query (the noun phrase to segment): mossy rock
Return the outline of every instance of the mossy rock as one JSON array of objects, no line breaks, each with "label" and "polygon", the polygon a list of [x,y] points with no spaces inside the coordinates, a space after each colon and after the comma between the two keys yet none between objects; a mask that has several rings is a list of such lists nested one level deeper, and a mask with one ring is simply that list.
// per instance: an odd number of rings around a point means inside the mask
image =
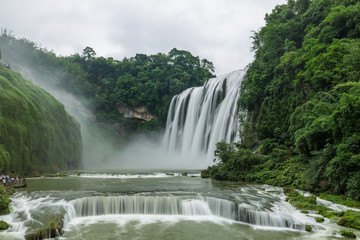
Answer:
[{"label": "mossy rock", "polygon": [[54,222],[52,222],[49,224],[49,228],[45,229],[40,229],[36,230],[33,232],[26,235],[25,238],[27,240],[39,240],[46,239],[48,235],[51,238],[55,238],[63,235],[64,233],[63,228],[62,230],[63,225],[63,221],[62,219],[58,219]]},{"label": "mossy rock", "polygon": [[335,223],[337,223],[338,222],[340,218],[338,217],[332,217],[331,219],[330,217],[330,222]]},{"label": "mossy rock", "polygon": [[346,196],[342,195],[338,195],[322,193],[319,197],[326,200],[339,204],[344,205],[350,207],[360,208],[360,202],[354,200],[349,198]]},{"label": "mossy rock", "polygon": [[356,238],[356,235],[353,231],[349,230],[341,230],[340,233],[342,236],[352,238]]},{"label": "mossy rock", "polygon": [[10,226],[9,224],[3,221],[0,221],[0,231],[8,229]]},{"label": "mossy rock", "polygon": [[344,213],[346,212],[340,211],[342,212],[326,211],[319,211],[318,213],[322,215],[322,216],[330,219],[334,218],[338,218],[344,216]]},{"label": "mossy rock", "polygon": [[348,227],[351,228],[360,229],[360,212],[357,212],[349,210],[345,212],[343,216],[339,219],[337,223],[342,226]]},{"label": "mossy rock", "polygon": [[37,232],[31,233],[26,235],[25,238],[27,240],[41,240],[46,239],[46,231],[44,230],[38,230]]},{"label": "mossy rock", "polygon": [[8,196],[9,195],[7,191],[4,187],[0,186],[0,215],[6,214],[10,213],[10,209],[9,206],[11,201]]},{"label": "mossy rock", "polygon": [[202,171],[201,172],[201,178],[210,178],[211,176],[211,174],[209,170],[204,170]]},{"label": "mossy rock", "polygon": [[316,222],[321,223],[322,223],[326,220],[322,217],[317,217],[315,218]]},{"label": "mossy rock", "polygon": [[307,197],[303,195],[297,191],[289,188],[284,188],[284,192],[286,195],[289,202],[297,208],[301,210],[309,210],[322,211],[326,211],[330,210],[326,207],[321,205],[318,205],[316,200],[316,196],[312,195]]},{"label": "mossy rock", "polygon": [[50,225],[50,230],[56,230],[56,223],[55,222],[51,222]]},{"label": "mossy rock", "polygon": [[312,226],[308,225],[307,226],[306,224],[305,229],[307,232],[311,232],[312,230]]},{"label": "mossy rock", "polygon": [[315,195],[310,195],[312,196],[307,197],[307,201],[311,204],[317,205],[315,204],[317,204],[316,197]]},{"label": "mossy rock", "polygon": [[295,193],[295,189],[290,187],[284,187],[283,190],[284,194],[288,195],[291,194]]}]

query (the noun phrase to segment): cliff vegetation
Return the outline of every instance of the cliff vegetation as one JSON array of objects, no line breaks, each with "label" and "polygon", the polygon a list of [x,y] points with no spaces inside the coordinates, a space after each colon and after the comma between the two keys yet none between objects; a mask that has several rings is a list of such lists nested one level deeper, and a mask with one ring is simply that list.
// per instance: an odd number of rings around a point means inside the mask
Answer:
[{"label": "cliff vegetation", "polygon": [[[210,61],[194,56],[189,52],[184,50],[173,49],[167,54],[161,53],[149,55],[143,54],[137,54],[133,57],[117,60],[110,58],[98,57],[94,49],[86,46],[81,54],[77,53],[70,56],[58,56],[53,52],[48,50],[29,40],[16,38],[6,29],[0,34],[0,47],[2,51],[4,62],[10,63],[13,68],[21,72],[29,68],[34,79],[43,79],[46,75],[45,83],[58,88],[62,88],[78,96],[86,106],[94,112],[97,122],[114,123],[120,123],[128,128],[143,131],[156,130],[159,126],[163,126],[166,120],[169,105],[173,96],[180,93],[187,88],[202,85],[205,81],[214,76],[214,66]],[[127,108],[133,109],[146,108],[147,113],[156,116],[149,121],[131,121],[118,109]]]},{"label": "cliff vegetation", "polygon": [[317,192],[345,195],[356,200],[360,201],[360,39],[360,2],[353,0],[288,0],[287,4],[276,6],[272,13],[265,16],[266,25],[253,35],[253,49],[255,53],[255,60],[248,66],[245,79],[242,83],[239,105],[247,113],[240,115],[242,142],[233,146],[222,142],[217,145],[215,165],[209,174],[214,178],[220,179],[257,182],[283,186],[292,186]]},{"label": "cliff vegetation", "polygon": [[76,120],[66,113],[64,106],[45,91],[31,83],[29,80],[25,80],[20,74],[5,67],[1,64],[0,67],[0,173],[31,174],[45,172],[52,172],[62,170],[79,168],[81,165],[81,152],[82,146],[81,141],[80,126]]}]

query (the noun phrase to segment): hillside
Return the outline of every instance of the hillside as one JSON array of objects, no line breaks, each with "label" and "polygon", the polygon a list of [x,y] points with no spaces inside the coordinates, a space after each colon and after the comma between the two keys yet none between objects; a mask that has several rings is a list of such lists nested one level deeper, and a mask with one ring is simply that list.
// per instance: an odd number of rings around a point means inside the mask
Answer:
[{"label": "hillside", "polygon": [[343,1],[327,0],[289,0],[287,4],[276,7],[271,14],[265,16],[266,25],[253,35],[253,49],[255,53],[255,60],[248,66],[245,79],[242,83],[242,92],[239,103],[245,114],[240,115],[240,120],[244,126],[241,130],[242,142],[233,147],[219,142],[217,152],[217,164],[211,173],[214,178],[258,182],[283,186],[288,185],[317,192],[328,192],[347,195],[355,199],[360,200],[360,59],[360,2],[352,0]]},{"label": "hillside", "polygon": [[[214,76],[214,65],[206,59],[201,59],[187,51],[174,48],[168,54],[160,53],[148,55],[140,53],[133,57],[116,60],[110,57],[106,58],[97,55],[94,49],[90,47],[85,47],[82,53],[76,53],[70,56],[58,56],[53,52],[41,47],[29,40],[16,38],[4,29],[0,36],[0,45],[4,62],[9,63],[13,68],[22,73],[29,73],[29,80],[33,78],[44,81],[38,85],[43,86],[43,84],[56,88],[60,88],[77,96],[85,106],[92,110],[97,122],[109,124],[119,124],[119,134],[129,129],[142,132],[154,130],[165,125],[169,105],[173,96],[190,87],[202,85],[205,81]],[[142,108],[142,114],[152,117],[150,119],[144,118],[129,117],[128,111],[134,112]]]},{"label": "hillside", "polygon": [[0,63],[0,173],[6,173],[29,174],[79,168],[81,165],[81,151],[82,147],[81,143],[80,126],[73,118],[66,113],[63,105],[46,92],[25,79],[18,73],[6,68]]}]

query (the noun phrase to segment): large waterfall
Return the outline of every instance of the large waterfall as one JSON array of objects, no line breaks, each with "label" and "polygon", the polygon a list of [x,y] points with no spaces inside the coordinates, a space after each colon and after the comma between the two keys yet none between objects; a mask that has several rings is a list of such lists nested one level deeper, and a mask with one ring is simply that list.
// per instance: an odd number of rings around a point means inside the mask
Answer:
[{"label": "large waterfall", "polygon": [[206,159],[205,165],[211,164],[216,143],[222,140],[230,143],[240,140],[237,133],[238,125],[238,114],[237,101],[240,91],[240,84],[244,75],[244,71],[236,71],[208,80],[203,86],[199,87],[190,88],[177,95],[172,99],[168,113],[166,129],[162,144],[168,151],[180,154],[182,158],[191,159],[199,158]]}]

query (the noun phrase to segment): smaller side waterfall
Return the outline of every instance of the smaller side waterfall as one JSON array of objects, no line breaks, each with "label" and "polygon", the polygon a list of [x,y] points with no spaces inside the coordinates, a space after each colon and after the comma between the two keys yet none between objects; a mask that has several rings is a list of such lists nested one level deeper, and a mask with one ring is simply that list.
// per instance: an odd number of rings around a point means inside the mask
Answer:
[{"label": "smaller side waterfall", "polygon": [[198,216],[216,216],[235,221],[242,222],[254,225],[263,226],[289,228],[301,230],[305,230],[305,224],[292,219],[290,215],[286,217],[263,211],[256,211],[247,209],[234,202],[228,200],[211,197],[195,197],[173,196],[139,196],[135,195],[131,196],[126,195],[124,196],[105,196],[88,197],[77,199],[72,202],[74,209],[68,213],[68,221],[75,217],[94,216],[112,214],[140,214],[163,215],[175,215]]},{"label": "smaller side waterfall", "polygon": [[201,87],[189,88],[173,98],[169,108],[166,129],[163,139],[162,144],[169,152],[180,153],[183,159],[194,159],[204,155],[208,161],[202,165],[206,166],[212,163],[216,143],[222,140],[230,143],[240,140],[237,135],[238,123],[238,112],[237,101],[239,97],[241,81],[244,75],[244,71],[237,71],[215,78],[209,80]]},{"label": "smaller side waterfall", "polygon": [[255,225],[263,226],[280,227],[291,228],[301,230],[305,230],[305,225],[301,223],[297,223],[293,221],[293,220],[289,218],[285,218],[281,216],[273,214],[266,212],[250,210],[243,208],[239,208],[238,211],[238,219],[236,220],[243,222]]}]

